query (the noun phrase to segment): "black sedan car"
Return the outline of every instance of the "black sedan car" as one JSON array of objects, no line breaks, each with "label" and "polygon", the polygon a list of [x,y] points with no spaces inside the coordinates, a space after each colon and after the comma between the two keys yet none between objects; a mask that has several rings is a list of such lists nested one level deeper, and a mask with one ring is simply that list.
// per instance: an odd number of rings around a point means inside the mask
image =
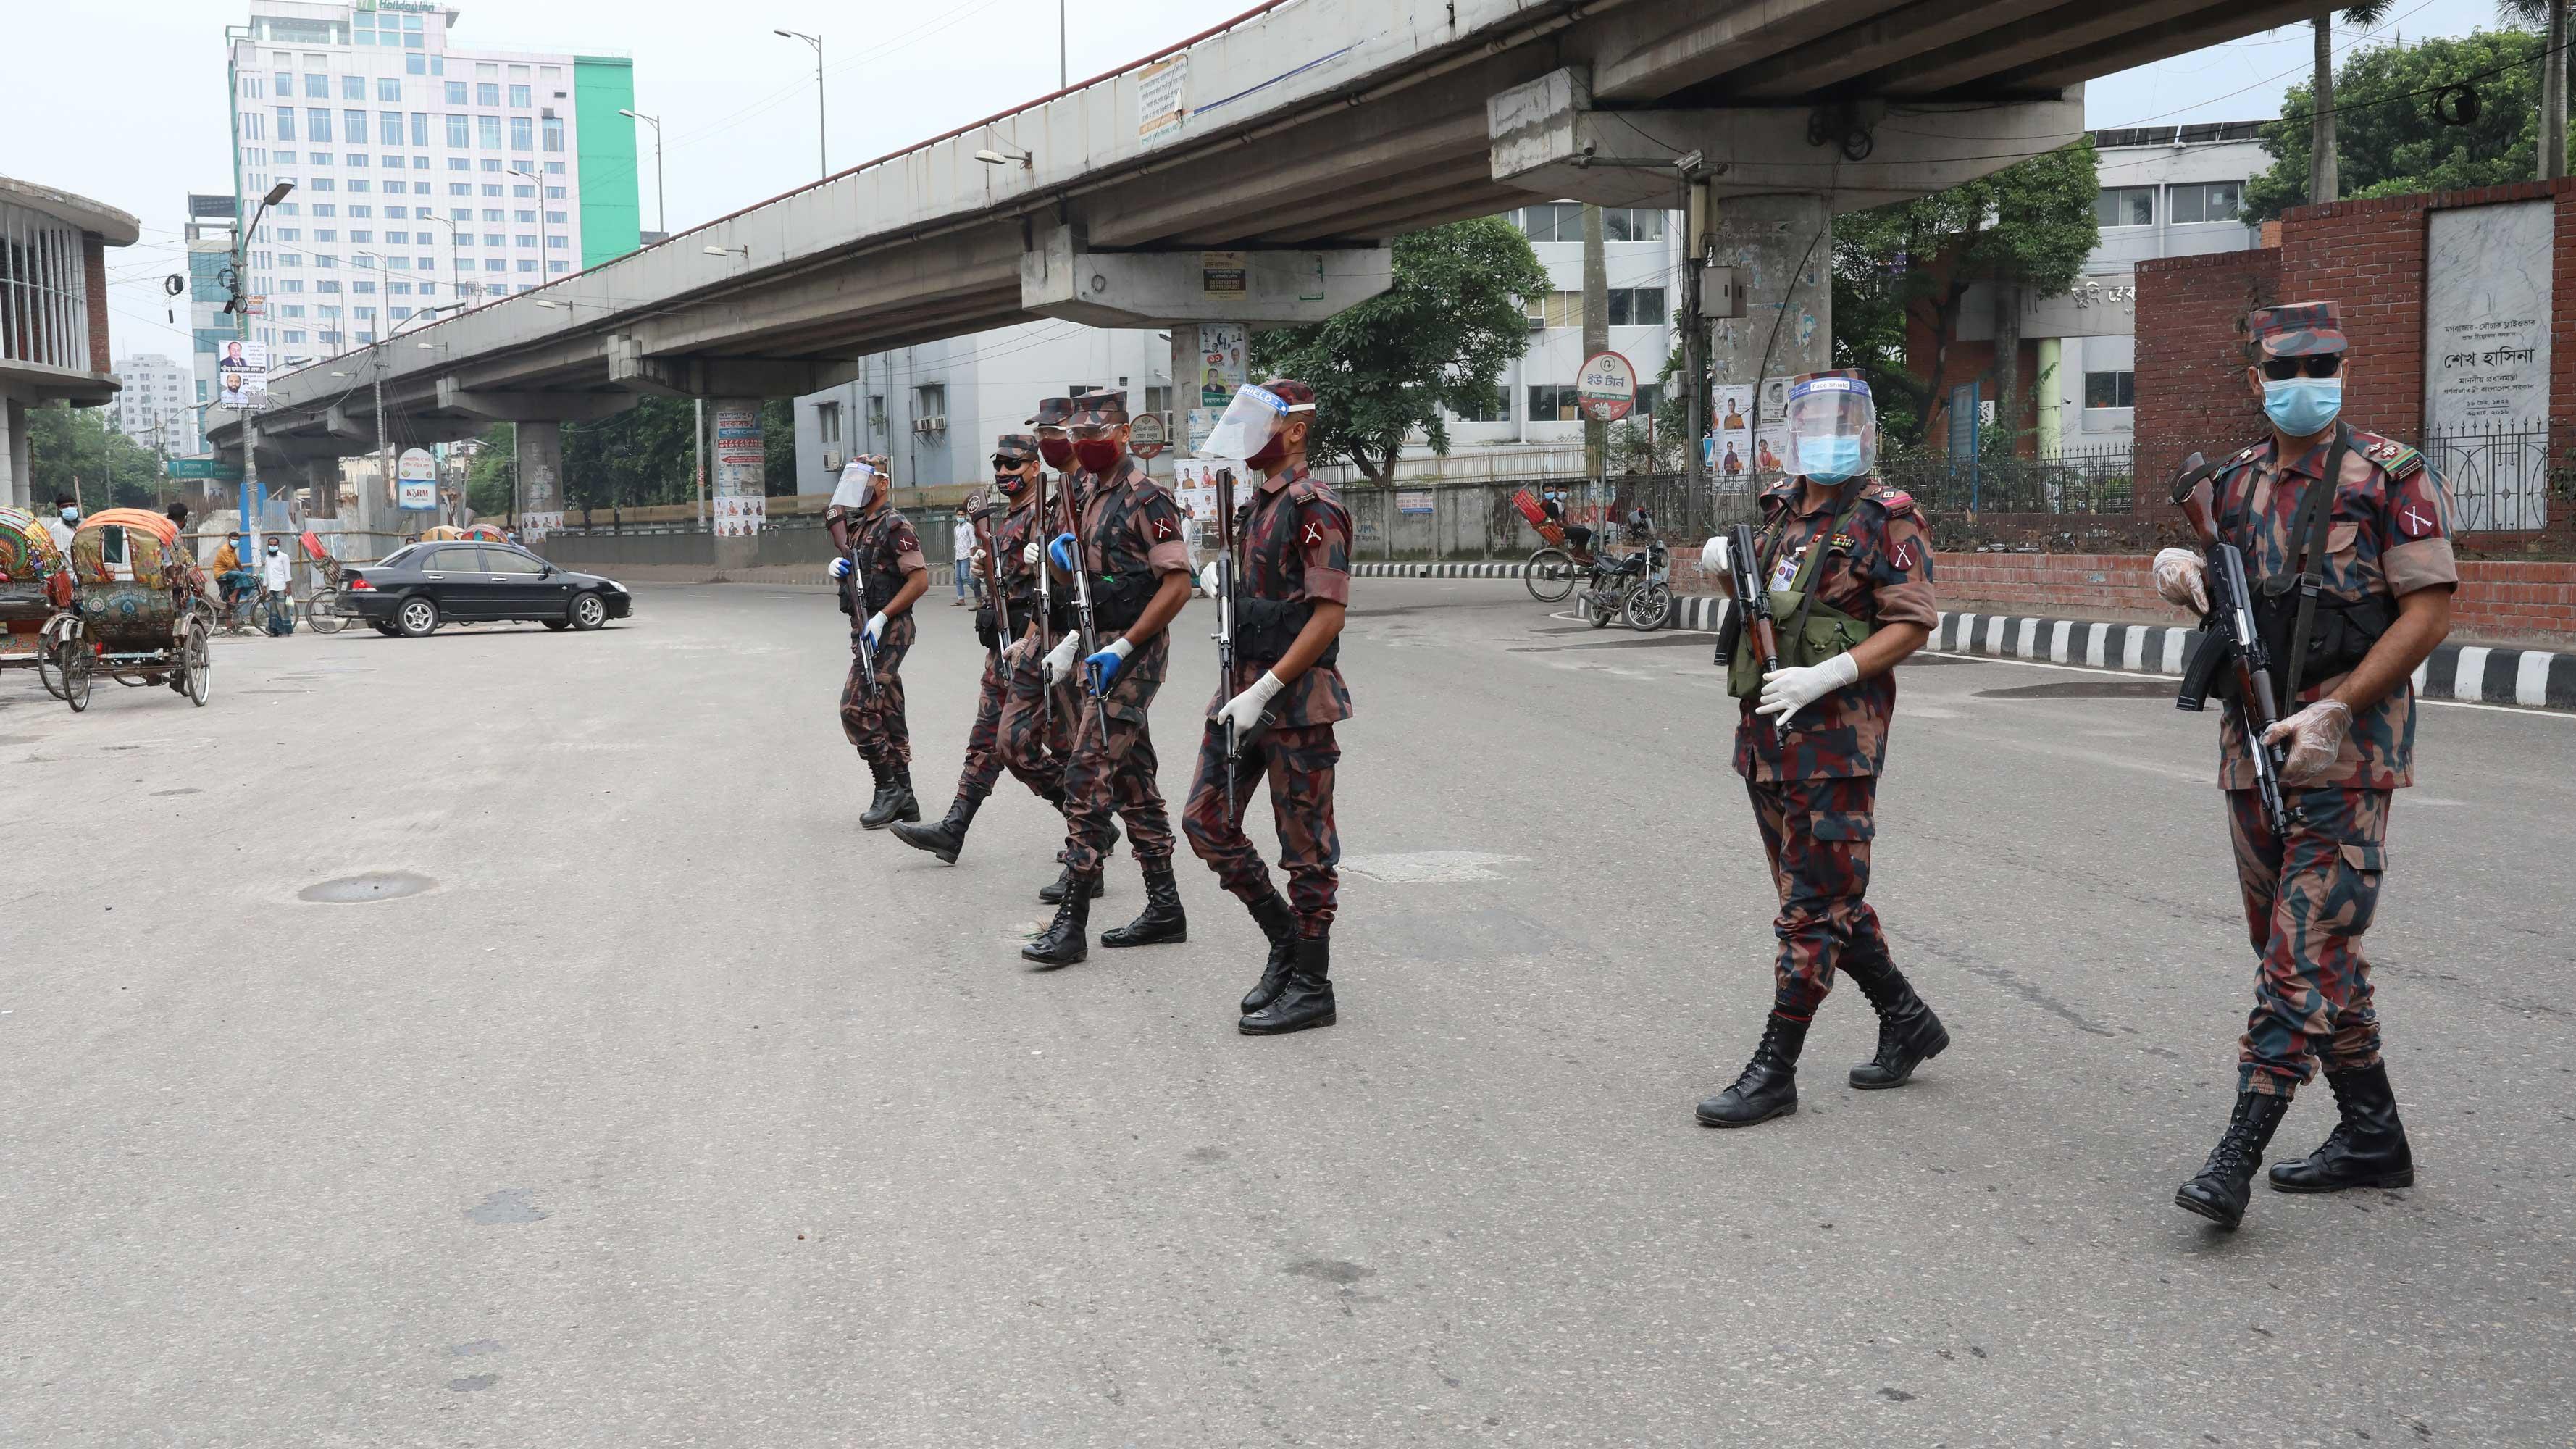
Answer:
[{"label": "black sedan car", "polygon": [[535,621],[554,629],[594,630],[632,613],[632,596],[613,579],[569,571],[513,545],[478,541],[442,541],[411,544],[372,564],[346,566],[338,598],[340,612],[362,619],[385,636],[425,637],[448,622]]}]

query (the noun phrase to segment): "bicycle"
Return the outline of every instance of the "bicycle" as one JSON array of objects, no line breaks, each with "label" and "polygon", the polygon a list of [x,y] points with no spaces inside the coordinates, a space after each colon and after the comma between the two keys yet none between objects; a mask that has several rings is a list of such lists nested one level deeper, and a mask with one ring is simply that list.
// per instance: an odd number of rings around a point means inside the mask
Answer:
[{"label": "bicycle", "polygon": [[314,561],[321,579],[295,601],[303,621],[315,632],[326,635],[335,634],[349,626],[351,618],[340,611],[338,598],[341,570],[340,561],[325,555]]}]

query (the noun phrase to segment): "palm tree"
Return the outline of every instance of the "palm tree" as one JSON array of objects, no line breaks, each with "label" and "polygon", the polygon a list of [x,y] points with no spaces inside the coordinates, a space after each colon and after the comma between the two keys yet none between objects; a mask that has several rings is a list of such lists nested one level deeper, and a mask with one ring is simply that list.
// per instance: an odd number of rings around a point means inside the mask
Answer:
[{"label": "palm tree", "polygon": [[2569,22],[2569,0],[2499,0],[2499,12],[2509,20],[2541,29],[2545,35],[2539,143],[2539,176],[2546,181],[2567,175],[2567,93]]},{"label": "palm tree", "polygon": [[[2328,12],[2313,19],[2314,61],[2310,201],[2318,204],[2339,199],[2332,33],[2333,12]],[[2373,0],[2345,8],[2341,13],[2346,23],[2366,30],[2381,23],[2393,7],[2393,0]],[[2503,4],[2563,3],[2563,0],[2499,0]]]}]

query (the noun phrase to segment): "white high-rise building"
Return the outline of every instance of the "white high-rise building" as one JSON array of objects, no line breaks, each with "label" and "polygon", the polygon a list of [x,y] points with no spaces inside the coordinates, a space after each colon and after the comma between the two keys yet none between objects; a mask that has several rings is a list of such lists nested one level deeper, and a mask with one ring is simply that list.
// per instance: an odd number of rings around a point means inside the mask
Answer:
[{"label": "white high-rise building", "polygon": [[117,361],[114,372],[122,388],[108,411],[111,425],[146,448],[172,456],[188,456],[200,451],[191,368],[163,354],[140,354]]},{"label": "white high-rise building", "polygon": [[236,194],[246,219],[276,182],[296,183],[248,240],[243,292],[263,300],[251,334],[269,346],[274,368],[290,367],[370,343],[422,310],[527,290],[636,248],[640,234],[634,122],[618,113],[634,106],[632,60],[618,56],[468,49],[453,40],[460,10],[422,0],[361,0],[354,4],[261,0],[229,47]]}]

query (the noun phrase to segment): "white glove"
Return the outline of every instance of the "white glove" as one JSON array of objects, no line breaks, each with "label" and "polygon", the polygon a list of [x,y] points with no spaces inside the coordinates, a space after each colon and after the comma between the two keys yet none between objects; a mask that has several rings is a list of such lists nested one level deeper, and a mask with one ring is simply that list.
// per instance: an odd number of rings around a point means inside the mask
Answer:
[{"label": "white glove", "polygon": [[1286,685],[1266,669],[1259,678],[1219,709],[1213,717],[1214,722],[1221,724],[1231,722],[1238,730],[1247,734],[1257,728],[1267,705]]},{"label": "white glove", "polygon": [[2206,562],[2200,555],[2180,547],[2167,547],[2157,552],[2152,562],[2152,579],[2157,590],[2168,602],[2207,614],[2209,607],[2206,582]]},{"label": "white glove", "polygon": [[2287,756],[2280,770],[2282,783],[2293,787],[2310,783],[2333,765],[2351,728],[2351,710],[2340,701],[2323,698],[2273,725],[2264,735],[2266,745],[2288,739]]},{"label": "white glove", "polygon": [[1838,655],[1817,666],[1784,668],[1766,674],[1755,713],[1773,717],[1775,725],[1784,726],[1802,708],[1826,694],[1859,680],[1858,664],[1849,653]]},{"label": "white glove", "polygon": [[1024,546],[1022,553],[1024,567],[1034,570],[1040,565],[1041,547],[1038,542],[1032,541]]},{"label": "white glove", "polygon": [[1066,676],[1072,666],[1078,647],[1078,635],[1069,632],[1043,660],[1044,678],[1048,687],[1053,688]]},{"label": "white glove", "polygon": [[870,614],[863,627],[863,632],[871,648],[879,647],[887,620],[882,611]]},{"label": "white glove", "polygon": [[1714,576],[1728,574],[1732,568],[1731,551],[1731,541],[1727,535],[1717,535],[1710,538],[1705,542],[1701,556],[1701,567],[1704,573]]},{"label": "white glove", "polygon": [[830,577],[836,580],[846,578],[852,571],[852,561],[846,557],[836,557],[830,561],[828,570]]},{"label": "white glove", "polygon": [[986,551],[980,546],[971,551],[969,563],[972,569],[979,573],[983,571],[986,560]]},{"label": "white glove", "polygon": [[1219,591],[1220,575],[1220,564],[1216,561],[1212,560],[1202,567],[1199,577],[1199,586],[1204,595],[1211,598],[1216,597]]}]

